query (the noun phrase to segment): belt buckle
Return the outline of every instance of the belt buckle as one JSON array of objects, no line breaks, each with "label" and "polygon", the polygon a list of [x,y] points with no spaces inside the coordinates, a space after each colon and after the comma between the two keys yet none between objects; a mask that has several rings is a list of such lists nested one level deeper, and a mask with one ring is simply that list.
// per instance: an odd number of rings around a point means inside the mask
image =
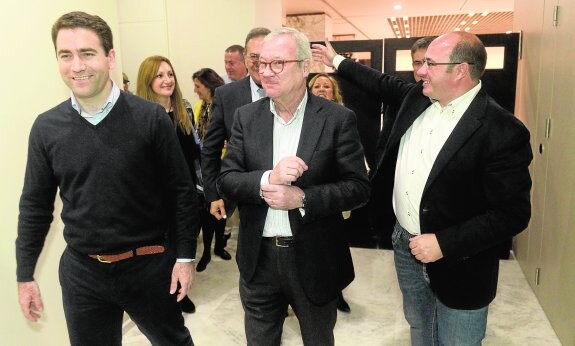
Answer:
[{"label": "belt buckle", "polygon": [[275,243],[276,247],[288,248],[290,246],[288,245],[284,245],[279,242],[280,237],[275,237]]},{"label": "belt buckle", "polygon": [[96,256],[98,261],[102,263],[106,263],[109,264],[113,262],[110,261],[105,259],[105,257],[101,255],[98,255]]}]

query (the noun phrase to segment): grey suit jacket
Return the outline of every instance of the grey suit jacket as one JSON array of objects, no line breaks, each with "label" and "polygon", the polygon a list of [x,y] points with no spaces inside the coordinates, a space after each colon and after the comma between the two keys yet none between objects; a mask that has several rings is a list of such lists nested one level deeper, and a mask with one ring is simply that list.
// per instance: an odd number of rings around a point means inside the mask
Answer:
[{"label": "grey suit jacket", "polygon": [[207,202],[211,202],[220,199],[215,184],[218,173],[219,175],[221,164],[221,155],[225,140],[229,140],[234,117],[234,112],[239,107],[251,103],[252,99],[250,85],[250,76],[238,81],[216,88],[214,95],[212,117],[208,130],[204,139],[201,158],[201,164],[205,198]]},{"label": "grey suit jacket", "polygon": [[[498,245],[524,230],[528,224],[531,215],[530,202],[531,177],[528,168],[532,158],[529,131],[513,114],[500,107],[482,88],[476,96],[456,126],[437,156],[423,191],[419,212],[421,233],[435,233],[444,256],[441,260],[427,265],[431,286],[442,303],[450,307],[460,309],[475,309],[486,306],[492,301],[496,293],[499,259]],[[432,102],[422,94],[422,84],[406,83],[394,77],[366,67],[347,59],[339,65],[338,72],[341,76],[381,95],[385,103],[397,107],[398,113],[390,131],[382,155],[371,178],[373,188],[372,199],[381,214],[388,216],[387,222],[394,223],[392,197],[398,151],[401,138],[413,123]]]},{"label": "grey suit jacket", "polygon": [[[311,301],[317,304],[324,304],[334,299],[339,292],[354,279],[353,266],[344,230],[342,211],[353,209],[365,203],[369,196],[369,186],[362,148],[357,130],[355,114],[351,110],[310,94],[306,107],[297,154],[308,166],[308,170],[293,184],[302,188],[306,196],[305,217],[301,216],[299,209],[289,210],[290,226],[296,241],[297,268],[305,293]],[[240,213],[240,225],[237,258],[241,276],[246,280],[251,280],[258,264],[259,252],[268,206],[260,196],[260,179],[265,171],[273,169],[273,115],[270,110],[270,99],[266,98],[237,109],[227,153],[222,164],[222,170],[218,179],[218,188],[223,197],[238,201]]]}]

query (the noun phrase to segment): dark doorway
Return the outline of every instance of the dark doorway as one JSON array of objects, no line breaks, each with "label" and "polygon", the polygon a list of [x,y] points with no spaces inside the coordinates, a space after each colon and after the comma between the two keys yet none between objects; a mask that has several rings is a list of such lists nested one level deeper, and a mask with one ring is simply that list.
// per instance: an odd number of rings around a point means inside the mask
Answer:
[{"label": "dark doorway", "polygon": [[[353,110],[357,116],[358,129],[365,154],[367,166],[371,169],[375,169],[375,152],[382,122],[382,103],[378,95],[367,92],[359,88],[354,84],[340,77],[335,73],[328,73],[337,80],[340,86],[345,106]],[[377,229],[372,226],[367,206],[352,211],[350,217],[346,221],[346,229],[348,230],[350,245],[356,247],[379,248],[391,248],[391,242]],[[382,71],[383,45],[383,40],[364,40],[360,41],[334,41],[330,43],[338,53],[379,71]],[[309,77],[310,80],[317,72],[312,66],[312,72]],[[322,44],[325,42],[313,42]]]}]

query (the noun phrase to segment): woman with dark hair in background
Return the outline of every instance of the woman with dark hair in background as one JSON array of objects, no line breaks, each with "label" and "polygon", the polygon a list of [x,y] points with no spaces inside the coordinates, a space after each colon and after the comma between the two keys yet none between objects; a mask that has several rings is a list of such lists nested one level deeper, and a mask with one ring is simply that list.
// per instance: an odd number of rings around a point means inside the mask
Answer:
[{"label": "woman with dark hair in background", "polygon": [[[213,97],[216,88],[225,84],[224,80],[213,70],[209,68],[203,68],[193,74],[194,89],[200,100],[194,107],[194,120],[197,125],[198,135],[202,143],[208,130],[211,119]],[[204,271],[211,260],[211,248],[212,238],[215,236],[214,254],[225,260],[231,260],[231,255],[225,250],[226,242],[225,229],[226,223],[226,219],[217,220],[214,216],[209,213],[209,204],[204,204],[200,212],[200,217],[202,221],[202,229],[204,249],[203,254],[196,268],[198,272]]]},{"label": "woman with dark hair in background", "polygon": [[[193,116],[191,109],[185,107],[174,69],[169,59],[161,56],[150,56],[141,63],[138,74],[136,94],[141,97],[150,101],[158,103],[163,106],[173,123],[194,184],[197,188],[201,183],[201,178],[199,175],[200,146],[191,120]],[[187,295],[179,304],[183,312],[190,313],[195,312],[195,305]],[[174,239],[169,239],[169,245],[175,244]],[[201,191],[198,191],[198,196],[201,197]]]}]

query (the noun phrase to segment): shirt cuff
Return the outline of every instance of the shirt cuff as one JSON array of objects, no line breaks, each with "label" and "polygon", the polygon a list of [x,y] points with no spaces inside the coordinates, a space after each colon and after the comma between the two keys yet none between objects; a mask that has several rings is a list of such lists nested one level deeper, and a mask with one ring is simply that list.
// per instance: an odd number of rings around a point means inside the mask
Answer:
[{"label": "shirt cuff", "polygon": [[179,263],[191,263],[195,262],[195,259],[185,258],[177,258],[176,262]]},{"label": "shirt cuff", "polygon": [[265,184],[265,185],[269,184],[269,177],[271,173],[271,170],[269,170],[264,172],[260,180],[260,197],[263,198],[263,193],[261,189],[261,186]]},{"label": "shirt cuff", "polygon": [[337,70],[342,61],[346,58],[338,54],[333,58],[332,63]]}]

